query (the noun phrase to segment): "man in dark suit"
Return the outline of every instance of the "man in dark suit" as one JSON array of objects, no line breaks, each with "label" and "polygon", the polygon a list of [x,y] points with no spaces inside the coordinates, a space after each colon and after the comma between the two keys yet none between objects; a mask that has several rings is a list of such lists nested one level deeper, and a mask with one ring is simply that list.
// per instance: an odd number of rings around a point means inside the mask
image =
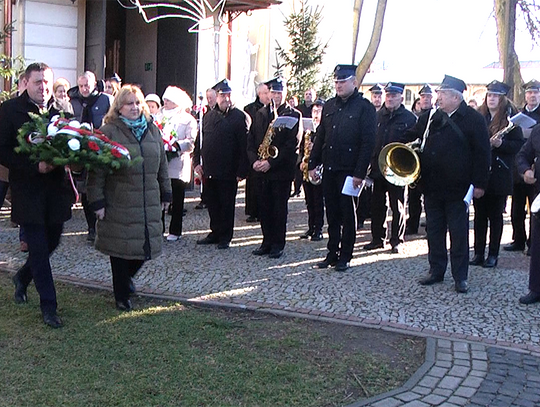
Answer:
[{"label": "man in dark suit", "polygon": [[237,183],[246,177],[248,167],[246,152],[246,143],[250,120],[247,114],[233,106],[231,100],[231,89],[226,78],[213,87],[217,95],[217,105],[203,117],[202,130],[204,135],[201,149],[197,143],[195,148],[194,162],[199,163],[202,155],[202,165],[195,166],[195,172],[204,178],[205,191],[210,221],[210,234],[206,237],[197,241],[197,244],[210,244],[217,243],[218,249],[228,249],[233,235]]},{"label": "man in dark suit", "polygon": [[416,116],[405,108],[403,104],[403,93],[405,85],[390,81],[385,87],[385,102],[377,114],[377,130],[375,146],[371,160],[371,169],[370,176],[373,180],[373,191],[371,201],[371,229],[372,241],[363,247],[367,250],[383,248],[387,237],[386,223],[387,211],[387,194],[392,212],[392,219],[389,242],[392,248],[392,253],[399,253],[404,240],[405,226],[405,207],[404,203],[405,187],[392,184],[383,177],[379,168],[379,157],[381,150],[387,145],[395,142],[406,143],[413,140],[405,139],[405,132],[416,124]]},{"label": "man in dark suit", "polygon": [[[248,159],[253,170],[260,173],[261,179],[258,194],[259,213],[263,237],[261,247],[253,251],[254,255],[266,255],[276,259],[282,256],[285,244],[288,205],[291,183],[294,177],[301,130],[301,113],[290,106],[286,101],[286,86],[284,80],[277,78],[267,83],[270,89],[272,102],[258,111],[255,120],[248,137]],[[290,127],[269,127],[277,117],[290,117]],[[277,154],[268,154],[260,148],[262,142],[272,148],[277,148]],[[267,138],[267,131],[271,131],[271,137]]]},{"label": "man in dark suit", "polygon": [[446,237],[449,230],[451,243],[450,256],[452,273],[455,283],[455,290],[459,293],[466,293],[468,289],[469,243],[469,217],[468,204],[463,201],[471,187],[475,198],[479,198],[483,196],[488,183],[491,154],[487,127],[483,116],[463,101],[463,91],[467,89],[463,80],[446,75],[437,91],[439,108],[432,116],[427,114],[422,115],[411,132],[411,138],[423,140],[420,154],[421,166],[421,184],[423,188],[427,223],[428,255],[430,267],[429,275],[420,281],[421,286],[443,282],[448,260]]},{"label": "man in dark suit", "polygon": [[[45,324],[55,328],[62,327],[62,322],[57,314],[56,294],[49,257],[59,243],[63,227],[63,223],[71,217],[71,205],[73,201],[73,192],[66,181],[64,168],[54,166],[46,162],[32,163],[27,155],[16,154],[13,149],[18,145],[17,133],[21,126],[30,120],[29,113],[47,113],[48,100],[52,97],[53,71],[45,63],[33,63],[26,68],[26,75],[28,82],[26,91],[19,97],[6,101],[0,108],[0,163],[9,168],[12,193],[12,220],[24,227],[29,253],[27,261],[16,274],[13,279],[15,286],[15,302],[20,303],[27,303],[27,287],[33,279],[40,298],[40,306]],[[50,111],[51,115],[58,113]]]},{"label": "man in dark suit", "polygon": [[329,240],[327,245],[328,253],[325,259],[317,264],[318,269],[334,266],[336,271],[344,271],[348,269],[356,238],[356,216],[355,198],[342,194],[342,189],[346,178],[350,176],[354,187],[359,188],[364,180],[374,146],[376,130],[376,114],[374,106],[357,91],[358,83],[355,76],[356,65],[337,65],[334,71],[334,79],[337,96],[327,101],[323,109],[321,122],[317,130],[309,162],[310,174],[312,178],[316,176],[315,169],[321,162],[324,166],[323,189],[327,216]]}]

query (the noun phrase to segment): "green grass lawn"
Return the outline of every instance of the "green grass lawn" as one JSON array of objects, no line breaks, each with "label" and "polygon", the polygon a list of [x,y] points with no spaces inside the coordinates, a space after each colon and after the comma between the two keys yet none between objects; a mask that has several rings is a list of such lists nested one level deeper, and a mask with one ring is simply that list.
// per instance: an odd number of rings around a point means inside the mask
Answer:
[{"label": "green grass lawn", "polygon": [[424,340],[386,332],[298,319],[280,318],[265,314],[208,309],[142,298],[134,298],[135,312],[121,313],[114,309],[111,293],[58,284],[59,314],[65,322],[65,328],[54,330],[42,324],[37,293],[33,286],[29,287],[29,304],[17,305],[12,301],[13,289],[9,274],[0,272],[0,407],[17,407],[68,406],[72,407],[147,406],[338,406],[397,387],[407,379],[423,361]]}]

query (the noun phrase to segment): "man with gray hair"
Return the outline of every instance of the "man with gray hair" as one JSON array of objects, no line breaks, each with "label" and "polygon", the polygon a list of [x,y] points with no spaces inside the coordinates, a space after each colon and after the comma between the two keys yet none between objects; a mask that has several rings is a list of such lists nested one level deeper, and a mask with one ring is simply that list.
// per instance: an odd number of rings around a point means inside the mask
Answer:
[{"label": "man with gray hair", "polygon": [[482,197],[488,184],[491,155],[488,130],[483,116],[464,102],[463,93],[466,89],[466,83],[460,79],[446,75],[437,91],[438,110],[432,115],[425,114],[420,117],[417,123],[408,134],[423,141],[420,154],[421,166],[421,174],[420,184],[424,191],[427,227],[429,275],[418,282],[422,285],[431,285],[443,281],[447,266],[447,252],[446,235],[449,230],[451,243],[450,250],[451,269],[455,284],[455,290],[459,293],[466,293],[468,289],[469,239],[469,202],[464,202],[466,195],[472,191],[474,198]]}]

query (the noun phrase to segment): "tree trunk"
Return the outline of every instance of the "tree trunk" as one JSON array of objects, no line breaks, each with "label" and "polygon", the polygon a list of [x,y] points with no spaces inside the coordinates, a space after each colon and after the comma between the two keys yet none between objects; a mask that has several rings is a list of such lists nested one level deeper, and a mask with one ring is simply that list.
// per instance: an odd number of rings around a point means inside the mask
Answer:
[{"label": "tree trunk", "polygon": [[363,5],[363,0],[355,0],[354,4],[353,13],[353,41],[352,56],[352,60],[351,64],[355,64],[356,56],[357,45],[358,45],[359,26]]},{"label": "tree trunk", "polygon": [[380,42],[382,33],[387,0],[378,0],[373,29],[370,42],[365,53],[356,70],[356,77],[360,85],[363,80],[376,55]]},{"label": "tree trunk", "polygon": [[517,0],[494,0],[496,24],[497,26],[497,40],[499,56],[504,72],[503,81],[511,87],[508,97],[513,100],[517,105],[522,105],[524,97],[522,89],[523,80],[521,74],[519,60],[515,50],[515,33],[516,11]]}]

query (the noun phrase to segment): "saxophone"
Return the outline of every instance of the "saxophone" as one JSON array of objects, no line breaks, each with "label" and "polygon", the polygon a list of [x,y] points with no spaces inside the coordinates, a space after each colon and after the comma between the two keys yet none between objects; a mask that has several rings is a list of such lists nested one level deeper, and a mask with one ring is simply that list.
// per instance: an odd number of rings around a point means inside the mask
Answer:
[{"label": "saxophone", "polygon": [[258,149],[258,155],[260,160],[266,160],[269,158],[277,158],[279,151],[276,146],[271,145],[275,134],[275,129],[273,126],[278,117],[277,110],[275,105],[272,101],[272,106],[274,114],[274,119],[270,123],[268,127],[261,143]]},{"label": "saxophone", "polygon": [[311,179],[309,179],[309,174],[308,165],[311,151],[308,146],[311,140],[311,132],[312,131],[308,130],[305,132],[304,139],[304,153],[302,161],[305,165],[304,164],[303,175],[303,179],[306,183],[307,182]]}]

